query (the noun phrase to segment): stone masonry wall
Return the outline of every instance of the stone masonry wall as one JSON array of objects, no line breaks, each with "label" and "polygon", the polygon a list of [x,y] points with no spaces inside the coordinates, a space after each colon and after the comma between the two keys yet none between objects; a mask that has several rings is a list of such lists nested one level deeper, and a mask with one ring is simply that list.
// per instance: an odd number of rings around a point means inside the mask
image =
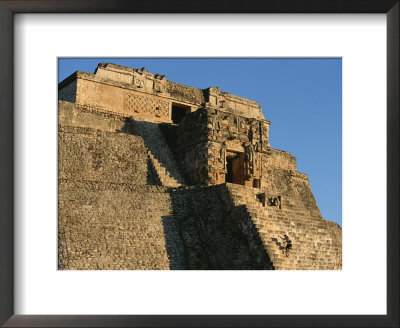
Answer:
[{"label": "stone masonry wall", "polygon": [[[252,144],[255,151],[262,151],[266,152],[269,148],[269,125],[268,121],[248,118],[235,115],[211,108],[201,108],[194,112],[186,115],[178,127],[171,129],[165,128],[162,130],[166,133],[175,156],[186,179],[191,184],[199,184],[208,185],[217,184],[225,182],[226,166],[226,158],[227,152],[244,153],[247,151],[246,145]],[[287,153],[276,151],[270,161],[276,164],[282,163],[282,165],[293,168],[293,161],[295,167],[295,159]],[[260,162],[256,159],[252,174],[258,178],[261,174]],[[292,157],[288,160],[286,154]]]},{"label": "stone masonry wall", "polygon": [[88,128],[59,125],[59,269],[93,270],[100,269],[159,269],[182,268],[183,256],[180,251],[177,224],[171,214],[171,200],[166,188],[152,185],[147,149],[141,137],[123,133],[113,133]]},{"label": "stone masonry wall", "polygon": [[65,179],[97,181],[119,183],[133,183],[144,186],[147,182],[148,168],[148,160],[145,147],[143,141],[140,137],[121,133],[120,134],[80,127],[74,127],[59,125],[59,178]]},{"label": "stone masonry wall", "polygon": [[167,141],[186,180],[191,185],[198,185],[204,183],[204,177],[207,177],[208,164],[207,163],[207,137],[206,133],[207,117],[207,113],[205,109],[200,109],[195,112],[189,114],[185,116],[179,126],[173,127],[161,126]]},{"label": "stone masonry wall", "polygon": [[221,91],[218,87],[211,87],[204,90],[205,98],[206,102],[206,106],[210,108],[217,109],[226,113],[237,115],[248,118],[259,119],[264,120],[261,108],[258,103],[258,102],[225,92]]},{"label": "stone masonry wall", "polygon": [[225,182],[227,171],[227,157],[231,156],[235,157],[240,155],[240,180],[245,184],[253,185],[253,179],[259,179],[262,174],[261,169],[261,159],[258,155],[266,152],[270,149],[269,144],[269,122],[263,119],[248,118],[219,110],[211,109],[207,109],[207,126],[208,152],[207,156],[208,164],[207,177],[204,177],[209,184],[216,184]]},{"label": "stone masonry wall", "polygon": [[199,105],[200,105],[205,102],[202,90],[197,88],[187,86],[177,83],[171,81],[167,81],[167,91],[174,99]]},{"label": "stone masonry wall", "polygon": [[80,78],[78,80],[76,103],[83,105],[86,105],[111,111],[128,116],[134,116],[139,118],[148,119],[161,122],[170,122],[170,104],[169,100],[155,95],[143,93],[128,89],[118,87],[111,84],[107,84],[99,81]]},{"label": "stone masonry wall", "polygon": [[119,114],[114,113],[110,111],[102,110],[98,108],[89,106],[79,105],[72,103],[63,101],[59,101],[59,114],[58,119],[60,125],[76,126],[85,127],[112,132],[121,132],[130,133],[132,129],[129,118]]},{"label": "stone masonry wall", "polygon": [[[119,133],[78,126],[59,125],[59,269],[95,270],[100,269],[170,269],[171,262],[176,269],[182,261],[177,245],[168,253],[166,240],[178,240],[175,236],[177,232],[175,221],[171,219],[171,204],[169,195],[164,188],[152,185],[155,181],[150,168],[147,150],[141,137],[125,133]],[[74,122],[78,124],[84,124],[86,118],[90,124],[109,129],[119,122],[118,128],[123,127],[123,121],[103,117],[92,112],[88,113],[77,111]],[[61,106],[59,122],[67,122],[73,109],[69,106]]]},{"label": "stone masonry wall", "polygon": [[269,147],[269,122],[264,119],[247,118],[241,115],[225,112],[221,110],[209,109],[208,112],[208,134],[209,140],[223,142],[230,140],[235,140],[242,143],[253,142],[253,143],[258,151],[265,150]]},{"label": "stone masonry wall", "polygon": [[290,209],[295,211],[299,214],[303,213],[303,215],[321,218],[321,214],[310,187],[308,179],[306,175],[300,175],[295,171],[286,170],[274,167],[269,167],[263,177],[261,189],[266,195],[266,197],[273,198],[280,197],[280,201],[283,211]]},{"label": "stone masonry wall", "polygon": [[[95,270],[99,269],[112,270],[129,270],[170,269],[170,259],[168,255],[166,241],[166,231],[169,235],[169,239],[175,239],[172,237],[176,232],[169,219],[171,212],[169,195],[163,187],[128,184],[99,183],[95,184],[81,183],[74,181],[61,179],[59,185],[59,269],[80,270]],[[180,262],[177,254],[174,259],[175,263]],[[180,251],[175,246],[175,252]]]},{"label": "stone masonry wall", "polygon": [[296,171],[297,167],[296,161],[296,157],[293,156],[288,152],[270,148],[267,153],[260,153],[260,159],[261,169],[263,173],[270,167],[273,167],[288,170]]}]

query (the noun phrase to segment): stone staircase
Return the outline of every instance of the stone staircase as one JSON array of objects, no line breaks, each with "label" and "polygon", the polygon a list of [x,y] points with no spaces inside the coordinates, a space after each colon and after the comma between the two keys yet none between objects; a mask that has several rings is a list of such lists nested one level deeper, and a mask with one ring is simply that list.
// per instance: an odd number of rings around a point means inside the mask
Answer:
[{"label": "stone staircase", "polygon": [[257,200],[255,192],[251,188],[235,184],[226,183],[227,188],[235,206],[245,206],[256,228],[273,265],[275,269],[282,270],[295,269],[289,264],[289,259],[284,255],[282,246],[279,242],[279,236],[283,236],[287,232],[285,231],[286,227],[281,224],[272,226],[268,221],[266,213],[264,213],[264,208],[259,200]]},{"label": "stone staircase", "polygon": [[[264,206],[257,196],[262,190],[241,185],[226,183],[227,190],[235,206],[242,206],[244,205],[256,228],[273,265],[276,270],[338,269],[340,264],[331,262],[331,254],[336,251],[332,244],[332,239],[329,228],[324,220],[317,217],[305,217],[301,215],[296,217],[291,211],[285,212],[284,208],[280,210],[268,206]],[[288,258],[283,252],[284,243],[282,238],[284,234],[288,234],[292,241],[293,247]]]},{"label": "stone staircase", "polygon": [[132,119],[133,124],[139,134],[143,139],[148,150],[147,154],[157,174],[161,185],[171,187],[177,187],[185,185],[184,179],[180,172],[174,157],[165,140],[157,124],[155,123],[144,121],[139,121]]}]

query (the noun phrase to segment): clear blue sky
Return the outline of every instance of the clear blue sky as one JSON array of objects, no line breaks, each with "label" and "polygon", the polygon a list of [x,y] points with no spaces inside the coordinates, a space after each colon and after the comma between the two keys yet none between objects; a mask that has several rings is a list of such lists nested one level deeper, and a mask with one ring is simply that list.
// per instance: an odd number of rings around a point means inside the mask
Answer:
[{"label": "clear blue sky", "polygon": [[218,86],[223,91],[258,101],[266,118],[271,121],[270,132],[271,147],[287,151],[297,158],[298,171],[308,174],[311,187],[323,217],[342,224],[342,61],[338,58],[316,59],[228,58],[219,59],[211,58],[133,58],[68,58],[59,60],[59,82],[77,70],[93,73],[99,62],[109,62],[135,68],[145,67],[148,71],[165,75],[168,80],[200,88],[206,88],[210,86]]}]

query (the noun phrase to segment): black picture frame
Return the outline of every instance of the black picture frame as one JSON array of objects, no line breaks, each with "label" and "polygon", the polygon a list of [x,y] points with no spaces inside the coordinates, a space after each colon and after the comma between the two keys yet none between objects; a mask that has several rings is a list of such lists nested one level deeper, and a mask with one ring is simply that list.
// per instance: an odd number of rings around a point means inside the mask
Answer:
[{"label": "black picture frame", "polygon": [[[105,0],[86,1],[62,0],[14,1],[0,0],[0,106],[1,110],[0,127],[0,299],[0,324],[6,327],[186,327],[329,327],[399,327],[399,148],[399,4],[399,0],[225,0],[186,1],[182,0],[155,0],[151,1]],[[220,315],[207,316],[199,315],[134,315],[130,316],[94,315],[14,315],[13,279],[14,275],[13,266],[13,195],[14,191],[13,182],[14,171],[13,150],[14,119],[13,108],[13,22],[15,13],[122,13],[130,13],[385,13],[387,17],[387,243],[387,315],[267,315],[238,316]]]}]

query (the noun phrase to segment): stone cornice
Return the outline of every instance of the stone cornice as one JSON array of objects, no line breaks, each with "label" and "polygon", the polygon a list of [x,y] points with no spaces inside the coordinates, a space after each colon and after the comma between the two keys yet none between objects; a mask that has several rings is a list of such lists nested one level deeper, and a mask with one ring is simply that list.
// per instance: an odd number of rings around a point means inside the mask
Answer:
[{"label": "stone cornice", "polygon": [[97,76],[93,74],[80,71],[76,71],[61,82],[60,82],[58,86],[58,90],[60,90],[75,80],[80,79],[104,84],[121,88],[138,92],[144,94],[150,95],[167,99],[190,106],[194,105],[195,106],[199,106],[199,103],[192,102],[172,97],[169,93],[164,93],[152,92],[128,83],[121,82]]},{"label": "stone cornice", "polygon": [[[60,90],[78,78],[105,84],[161,97],[193,106],[201,106],[205,104],[207,94],[212,94],[219,95],[230,101],[254,108],[260,108],[259,103],[256,101],[242,97],[226,92],[220,91],[219,88],[210,87],[202,89],[174,82],[166,79],[165,75],[156,74],[146,71],[145,68],[139,69],[132,68],[110,63],[99,63],[95,70],[95,74],[77,71],[72,74],[59,83],[58,90]],[[128,75],[141,74],[146,74],[157,80],[166,80],[166,92],[161,93],[143,88],[140,88],[132,84],[102,77],[96,76],[96,73],[99,68],[110,71]],[[225,111],[229,113],[229,107]],[[176,96],[171,95],[176,92]]]}]

